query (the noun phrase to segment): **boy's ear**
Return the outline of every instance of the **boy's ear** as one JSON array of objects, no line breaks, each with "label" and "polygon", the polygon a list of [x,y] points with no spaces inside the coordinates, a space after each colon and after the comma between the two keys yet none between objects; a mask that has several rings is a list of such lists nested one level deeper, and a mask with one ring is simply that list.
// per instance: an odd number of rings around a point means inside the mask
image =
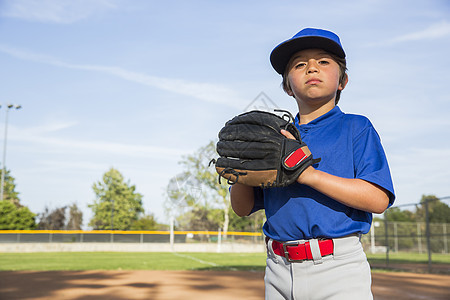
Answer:
[{"label": "boy's ear", "polygon": [[345,78],[342,84],[341,82],[338,87],[338,90],[342,91],[346,86],[348,82],[348,76],[349,75],[345,74]]}]

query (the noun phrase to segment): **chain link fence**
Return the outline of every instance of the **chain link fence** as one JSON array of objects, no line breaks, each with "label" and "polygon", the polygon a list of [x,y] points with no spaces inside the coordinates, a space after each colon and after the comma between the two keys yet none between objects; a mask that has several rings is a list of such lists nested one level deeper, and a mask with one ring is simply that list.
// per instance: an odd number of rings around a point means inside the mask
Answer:
[{"label": "chain link fence", "polygon": [[366,252],[374,267],[434,273],[445,273],[450,274],[450,258],[449,254],[450,242],[450,224],[441,220],[447,220],[450,215],[450,207],[445,203],[450,197],[438,198],[426,198],[420,203],[414,203],[395,206],[385,211],[382,218],[374,218],[370,232],[362,237],[362,243]]},{"label": "chain link fence", "polygon": [[[366,251],[373,254],[378,253],[384,253],[388,250],[393,253],[402,253],[400,252],[425,254],[429,252],[439,254],[448,254],[450,243],[450,223],[435,223],[417,222],[386,222],[374,221],[371,229],[368,235],[363,236],[362,241]],[[429,229],[429,233],[427,235],[427,225]]]}]

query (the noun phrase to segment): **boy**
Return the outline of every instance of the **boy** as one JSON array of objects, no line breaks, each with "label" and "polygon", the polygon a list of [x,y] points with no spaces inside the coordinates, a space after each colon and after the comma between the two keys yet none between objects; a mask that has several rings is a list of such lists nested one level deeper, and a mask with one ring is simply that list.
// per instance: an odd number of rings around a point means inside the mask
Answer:
[{"label": "boy", "polygon": [[[262,228],[266,236],[268,254],[265,278],[266,299],[372,299],[370,267],[360,242],[360,235],[369,232],[373,213],[381,213],[393,203],[395,197],[389,167],[378,135],[368,119],[358,115],[344,114],[337,105],[341,92],[347,84],[345,53],[338,36],[327,30],[307,28],[276,47],[272,52],[270,58],[272,66],[283,78],[283,90],[297,101],[299,111],[295,120],[295,124],[315,158],[321,158],[320,163],[309,167],[300,175],[295,183],[286,187],[261,189],[236,183],[230,189],[232,209],[240,216],[245,216],[264,207],[267,220]],[[281,131],[288,138],[294,138],[288,131]]]}]

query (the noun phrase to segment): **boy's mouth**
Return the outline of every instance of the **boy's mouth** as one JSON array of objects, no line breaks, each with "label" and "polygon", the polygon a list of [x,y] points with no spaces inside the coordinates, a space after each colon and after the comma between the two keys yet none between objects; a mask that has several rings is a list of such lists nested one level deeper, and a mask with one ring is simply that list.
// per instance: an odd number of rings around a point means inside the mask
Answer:
[{"label": "boy's mouth", "polygon": [[307,80],[306,84],[308,85],[312,85],[321,83],[321,80],[320,80],[316,78],[312,78],[308,80]]}]

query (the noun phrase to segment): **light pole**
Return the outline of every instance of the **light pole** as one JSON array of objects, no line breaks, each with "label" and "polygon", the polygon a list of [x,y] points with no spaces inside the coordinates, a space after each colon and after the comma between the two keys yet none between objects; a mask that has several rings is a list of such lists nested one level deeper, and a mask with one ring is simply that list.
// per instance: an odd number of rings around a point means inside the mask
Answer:
[{"label": "light pole", "polygon": [[111,230],[115,229],[114,228],[114,199],[111,199],[111,222],[110,220],[111,226]]},{"label": "light pole", "polygon": [[[9,109],[13,109],[13,108],[17,110],[21,108],[21,105],[10,104],[6,104],[6,109],[5,125],[4,138],[3,153],[2,172],[1,177],[0,196],[0,200],[3,200],[4,188],[4,182],[6,169],[5,166],[6,157],[7,139],[8,116]],[[1,109],[1,104],[0,107]]]}]

